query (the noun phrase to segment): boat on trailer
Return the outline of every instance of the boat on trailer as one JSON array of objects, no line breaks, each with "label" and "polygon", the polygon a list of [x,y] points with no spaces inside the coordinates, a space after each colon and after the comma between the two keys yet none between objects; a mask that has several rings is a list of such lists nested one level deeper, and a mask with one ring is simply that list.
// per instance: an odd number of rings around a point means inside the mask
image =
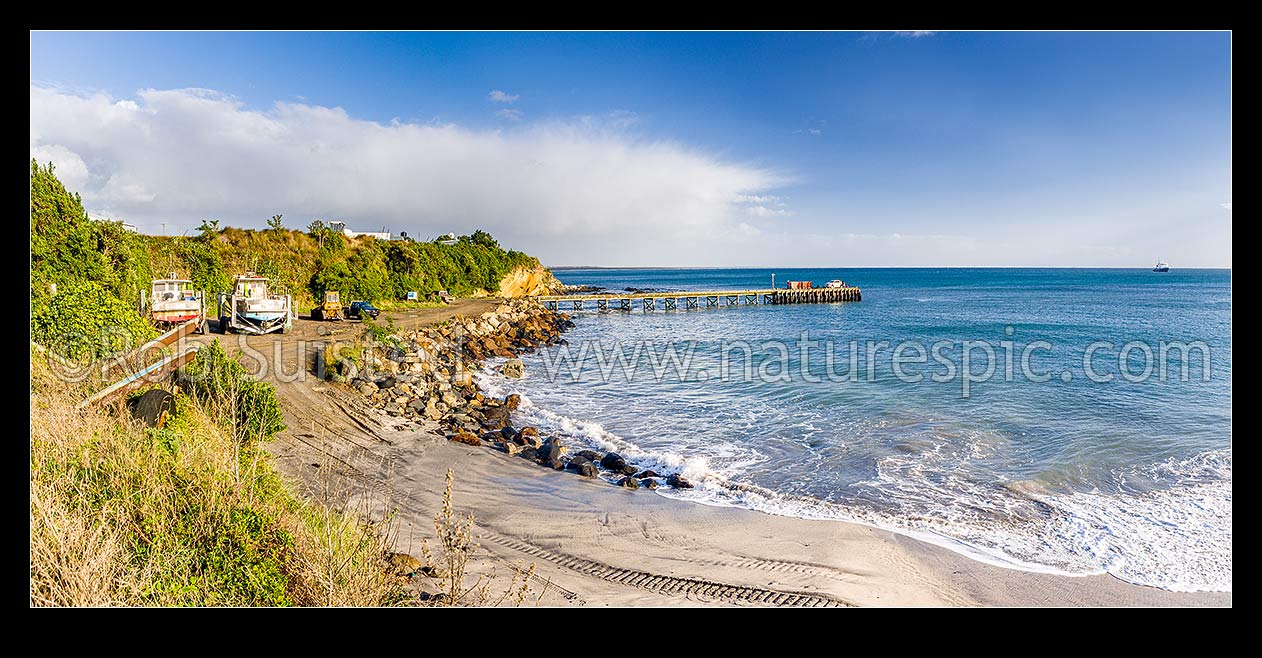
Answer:
[{"label": "boat on trailer", "polygon": [[152,280],[151,289],[142,303],[146,305],[151,320],[160,327],[170,327],[198,319],[197,333],[205,333],[205,316],[204,293],[194,290],[192,280],[178,278],[175,272],[171,272],[167,278]]},{"label": "boat on trailer", "polygon": [[219,325],[221,334],[230,331],[251,334],[282,333],[293,326],[294,315],[292,297],[275,293],[271,288],[268,279],[251,272],[235,277],[233,291],[221,294],[219,300]]}]

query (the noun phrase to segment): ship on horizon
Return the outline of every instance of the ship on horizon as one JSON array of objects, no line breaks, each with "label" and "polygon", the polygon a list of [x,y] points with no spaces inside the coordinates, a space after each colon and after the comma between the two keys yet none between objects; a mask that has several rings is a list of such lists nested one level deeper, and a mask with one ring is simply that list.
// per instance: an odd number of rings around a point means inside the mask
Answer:
[{"label": "ship on horizon", "polygon": [[1159,260],[1156,264],[1152,270],[1153,272],[1164,273],[1169,272],[1169,265],[1164,262]]}]

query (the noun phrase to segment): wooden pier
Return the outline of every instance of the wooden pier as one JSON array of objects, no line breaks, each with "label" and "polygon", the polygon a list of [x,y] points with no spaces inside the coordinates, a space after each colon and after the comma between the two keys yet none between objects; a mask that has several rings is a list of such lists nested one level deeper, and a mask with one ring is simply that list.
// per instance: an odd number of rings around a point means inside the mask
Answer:
[{"label": "wooden pier", "polygon": [[838,288],[772,289],[708,291],[684,291],[649,293],[620,293],[540,296],[535,298],[550,310],[557,310],[594,308],[601,311],[611,310],[630,311],[638,305],[646,312],[658,309],[667,310],[709,308],[722,306],[852,302],[862,301],[859,287],[842,287]]}]

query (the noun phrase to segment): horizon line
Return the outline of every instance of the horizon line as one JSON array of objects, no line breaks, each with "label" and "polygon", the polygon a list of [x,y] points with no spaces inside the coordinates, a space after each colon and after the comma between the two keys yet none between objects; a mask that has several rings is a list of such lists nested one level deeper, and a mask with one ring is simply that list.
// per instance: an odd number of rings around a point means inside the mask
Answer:
[{"label": "horizon line", "polygon": [[[835,269],[839,270],[856,269],[1083,269],[1152,270],[1151,266],[1081,266],[1059,265],[873,265],[856,266],[852,265],[811,266],[624,266],[571,265],[544,265],[549,270],[709,270],[767,270],[771,269],[790,270],[813,269]],[[1187,266],[1176,268],[1172,266],[1171,270],[1231,270],[1232,266]]]}]

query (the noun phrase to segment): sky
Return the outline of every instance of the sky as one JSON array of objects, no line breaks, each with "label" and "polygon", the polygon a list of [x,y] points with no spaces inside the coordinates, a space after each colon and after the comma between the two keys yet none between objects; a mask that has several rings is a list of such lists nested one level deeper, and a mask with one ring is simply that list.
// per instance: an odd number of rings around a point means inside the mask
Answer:
[{"label": "sky", "polygon": [[1146,33],[855,32],[769,33],[223,33],[31,32],[30,157],[49,163],[94,216],[125,220],[147,233],[192,234],[204,218],[235,226],[261,227],[276,213],[293,229],[320,219],[425,238],[480,229],[552,266],[1064,266],[1147,267],[1160,258],[1175,267],[1231,267],[1231,33]]}]

